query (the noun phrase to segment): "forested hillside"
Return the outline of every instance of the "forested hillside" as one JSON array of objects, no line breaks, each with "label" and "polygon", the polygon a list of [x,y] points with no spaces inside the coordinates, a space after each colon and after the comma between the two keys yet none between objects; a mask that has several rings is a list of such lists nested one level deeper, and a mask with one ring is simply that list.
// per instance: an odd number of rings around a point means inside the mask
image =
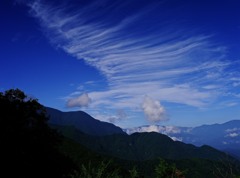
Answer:
[{"label": "forested hillside", "polygon": [[77,129],[73,126],[67,126],[49,125],[46,110],[37,100],[29,97],[22,91],[18,89],[11,89],[4,92],[0,92],[0,122],[1,150],[0,154],[1,170],[1,177],[40,178],[44,177],[61,178],[120,178],[159,178],[176,177],[203,178],[222,177],[235,178],[240,175],[239,168],[239,162],[231,157],[224,157],[223,153],[207,146],[199,148],[178,142],[174,142],[166,136],[160,134],[152,133],[134,134],[131,136],[124,134],[116,134],[104,136],[88,135]]}]

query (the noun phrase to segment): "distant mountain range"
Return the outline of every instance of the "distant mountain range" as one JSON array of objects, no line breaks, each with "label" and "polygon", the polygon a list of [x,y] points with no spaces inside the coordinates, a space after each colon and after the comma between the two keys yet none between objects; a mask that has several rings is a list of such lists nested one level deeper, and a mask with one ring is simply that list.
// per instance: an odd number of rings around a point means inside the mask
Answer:
[{"label": "distant mountain range", "polygon": [[183,141],[181,142],[193,144],[197,146],[208,145],[218,149],[224,151],[228,152],[240,158],[240,120],[234,120],[221,124],[205,125],[197,127],[184,127],[164,126],[156,125],[144,126],[133,128],[123,130],[128,134],[132,134],[136,132],[156,132],[164,134],[168,136],[174,140]]},{"label": "distant mountain range", "polygon": [[[121,128],[109,123],[99,121],[82,111],[70,112],[64,112],[51,108],[46,108],[47,113],[49,116],[49,124],[60,130],[65,136],[74,140],[90,149],[99,153],[129,160],[139,160],[137,161],[156,159],[160,157],[167,159],[171,159],[175,160],[180,159],[190,159],[194,158],[215,160],[224,158],[226,154],[211,147],[206,145],[199,147],[197,147],[191,144],[187,144],[179,141],[174,141],[167,136],[160,133],[135,133],[128,136]],[[201,133],[201,127],[196,130],[188,128],[181,128],[157,126],[146,126],[137,128],[139,130],[124,130],[128,133],[137,132],[144,132],[149,131],[150,127],[158,128],[156,131],[164,133],[172,133],[171,137],[179,138],[184,135],[194,135],[190,133]],[[228,127],[228,129],[235,129],[231,127]],[[229,130],[228,134],[233,134]],[[182,133],[182,135],[178,134]]]}]

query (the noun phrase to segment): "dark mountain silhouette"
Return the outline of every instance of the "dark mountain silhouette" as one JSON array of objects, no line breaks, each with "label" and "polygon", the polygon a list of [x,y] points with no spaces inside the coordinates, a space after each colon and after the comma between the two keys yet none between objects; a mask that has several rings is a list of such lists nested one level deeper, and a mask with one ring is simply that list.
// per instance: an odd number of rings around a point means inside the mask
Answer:
[{"label": "dark mountain silhouette", "polygon": [[162,134],[153,132],[149,133],[136,133],[131,135],[121,134],[117,134],[105,136],[94,136],[85,134],[80,131],[75,127],[57,126],[54,127],[59,129],[66,137],[70,138],[96,152],[103,154],[112,156],[127,160],[135,160],[139,161],[156,159],[160,157],[166,159],[178,160],[179,159],[187,159],[200,158],[212,160],[217,160],[224,159],[228,156],[226,154],[211,147],[206,145],[199,147],[197,147],[191,144],[187,144],[178,141],[174,141],[167,136]]},{"label": "dark mountain silhouette", "polygon": [[[29,98],[21,91],[17,89],[4,92],[0,92],[1,117],[1,159],[2,175],[9,177],[59,177],[73,177],[112,177],[126,177],[145,178],[177,176],[196,177],[203,177],[207,178],[216,177],[221,177],[223,172],[226,177],[237,177],[234,175],[239,175],[239,162],[235,159],[223,153],[208,146],[197,147],[190,144],[174,141],[165,135],[157,133],[137,133],[130,135],[124,134],[121,129],[113,125],[95,120],[84,112],[70,112],[64,113],[51,108],[46,108],[39,103],[36,99]],[[236,136],[237,127],[226,131]],[[79,128],[88,128],[84,132],[75,127],[76,123]],[[52,120],[49,122],[45,109]],[[95,132],[99,127],[101,132]],[[91,124],[95,126],[94,128],[90,127]]]},{"label": "dark mountain silhouette", "polygon": [[[107,171],[110,173],[116,170],[121,173],[122,177],[130,177],[129,172],[134,166],[137,171],[139,176],[135,178],[156,178],[156,167],[159,163],[159,158],[155,159],[142,161],[121,159],[116,157],[98,153],[86,147],[81,144],[74,141],[75,140],[65,138],[65,142],[61,147],[61,149],[66,155],[75,160],[76,164],[81,166],[85,165],[89,165],[89,161],[92,167],[99,167],[99,165],[102,165],[102,160],[112,160],[109,168]],[[223,171],[226,177],[233,177],[233,173],[238,175],[239,171],[239,164],[235,162],[231,162],[228,160],[224,162],[216,160],[203,159],[199,158],[192,159],[180,159],[176,160],[164,159],[171,168],[172,165],[176,165],[176,167],[183,171],[186,178],[200,178],[205,177],[203,178],[221,177],[217,171],[219,170]],[[66,127],[65,126],[61,126],[62,131],[70,133],[74,136],[74,127],[70,126]],[[227,163],[231,167],[225,167]],[[164,170],[167,167],[163,167]],[[79,134],[78,132],[75,136]],[[77,132],[75,129],[75,133]]]},{"label": "dark mountain silhouette", "polygon": [[[49,124],[54,125],[60,129],[62,133],[66,136],[99,153],[117,157],[122,159],[133,160],[148,160],[155,159],[159,157],[167,159],[180,159],[201,158],[215,160],[225,158],[226,154],[215,149],[209,146],[202,144],[201,147],[197,147],[191,144],[187,144],[178,141],[174,141],[167,136],[162,134],[153,132],[149,133],[136,133],[131,135],[127,135],[121,128],[109,123],[100,121],[95,119],[86,113],[82,111],[62,112],[58,110],[51,108],[46,108],[47,113],[49,116]],[[205,127],[196,128],[196,133],[202,133]],[[204,134],[208,134],[205,130]]]},{"label": "dark mountain silhouette", "polygon": [[81,111],[61,112],[61,111],[52,108],[46,107],[47,114],[49,117],[49,123],[52,124],[64,126],[73,126],[77,128],[79,130],[87,134],[91,135],[95,135],[99,136],[115,134],[126,134],[121,128],[116,126],[113,124],[105,122],[100,121],[95,119],[86,113],[82,111]]}]

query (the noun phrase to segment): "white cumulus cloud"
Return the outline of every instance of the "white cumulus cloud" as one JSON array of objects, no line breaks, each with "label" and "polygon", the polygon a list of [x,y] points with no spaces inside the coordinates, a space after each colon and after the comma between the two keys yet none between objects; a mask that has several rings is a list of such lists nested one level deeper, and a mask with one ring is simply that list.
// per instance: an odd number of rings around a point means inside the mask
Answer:
[{"label": "white cumulus cloud", "polygon": [[90,103],[91,102],[91,98],[89,97],[87,93],[83,93],[83,94],[79,96],[74,98],[70,98],[67,102],[67,106],[70,107],[87,107]]},{"label": "white cumulus cloud", "polygon": [[145,96],[142,106],[142,108],[147,119],[151,122],[156,122],[166,120],[166,112],[164,108],[160,103],[160,102],[149,97],[150,96]]}]

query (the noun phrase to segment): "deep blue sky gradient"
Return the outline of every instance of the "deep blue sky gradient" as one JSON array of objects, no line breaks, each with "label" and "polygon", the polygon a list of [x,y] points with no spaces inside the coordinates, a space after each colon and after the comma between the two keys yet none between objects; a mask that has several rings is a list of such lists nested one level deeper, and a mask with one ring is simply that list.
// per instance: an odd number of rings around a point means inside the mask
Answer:
[{"label": "deep blue sky gradient", "polygon": [[0,90],[4,91],[10,88],[20,88],[29,95],[38,98],[42,104],[65,111],[74,110],[84,110],[98,119],[114,123],[123,127],[130,127],[148,124],[155,124],[189,126],[194,126],[203,124],[220,123],[234,119],[240,119],[240,7],[240,0],[183,0],[167,0],[163,1],[151,0],[112,1],[108,0],[92,1],[75,0],[67,1],[50,1],[38,0],[26,1],[22,0],[14,1],[2,0],[0,4],[0,20],[1,24],[0,43]]}]

